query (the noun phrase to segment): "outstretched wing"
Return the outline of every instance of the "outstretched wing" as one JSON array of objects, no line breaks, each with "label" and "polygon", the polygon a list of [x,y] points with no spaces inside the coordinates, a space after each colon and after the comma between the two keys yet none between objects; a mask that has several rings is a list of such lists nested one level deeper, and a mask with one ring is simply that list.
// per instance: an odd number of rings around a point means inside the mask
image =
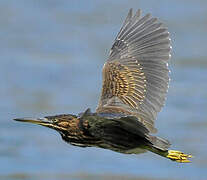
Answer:
[{"label": "outstretched wing", "polygon": [[168,87],[169,79],[168,73],[169,73],[167,60],[170,58],[170,50],[171,50],[169,34],[168,30],[155,18],[148,14],[141,18],[141,10],[138,10],[133,17],[131,8],[127,17],[111,49],[109,58],[103,68],[103,83],[102,92],[96,112],[99,113],[123,113],[123,114],[136,116],[140,122],[141,122],[147,127],[150,132],[155,132],[154,124],[157,114],[161,109],[164,104]]}]

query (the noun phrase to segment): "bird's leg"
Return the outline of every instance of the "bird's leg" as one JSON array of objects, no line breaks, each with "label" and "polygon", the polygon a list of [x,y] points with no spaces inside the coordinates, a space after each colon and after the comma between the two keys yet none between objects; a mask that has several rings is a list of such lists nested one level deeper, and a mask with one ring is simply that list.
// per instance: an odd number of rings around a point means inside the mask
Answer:
[{"label": "bird's leg", "polygon": [[188,159],[193,157],[191,156],[193,155],[185,154],[183,152],[175,150],[169,150],[163,151],[159,149],[152,147],[147,147],[146,149],[161,156],[162,156],[171,160],[174,161],[181,163],[185,163],[192,162]]},{"label": "bird's leg", "polygon": [[173,150],[168,150],[167,153],[166,157],[174,161],[183,163],[190,162],[192,162],[187,158],[191,158],[193,156],[191,155],[182,153],[184,152]]}]

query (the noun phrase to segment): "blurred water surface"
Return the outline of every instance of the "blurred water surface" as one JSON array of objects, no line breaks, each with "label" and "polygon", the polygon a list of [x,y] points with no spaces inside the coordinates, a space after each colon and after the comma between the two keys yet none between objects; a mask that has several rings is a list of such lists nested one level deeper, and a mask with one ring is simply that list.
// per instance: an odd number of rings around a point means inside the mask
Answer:
[{"label": "blurred water surface", "polygon": [[[207,165],[207,157],[206,153],[207,147],[206,139],[207,131],[207,53],[206,49],[207,35],[207,1],[201,0],[195,1],[191,0],[185,1],[167,1],[163,0],[157,1],[150,0],[130,1],[94,1],[32,0],[28,1],[24,0],[14,1],[0,1],[0,93],[0,179],[10,180],[27,179],[73,179],[77,180],[88,179],[140,180],[159,179],[206,179]],[[178,164],[150,153],[146,153],[138,156],[120,154],[107,150],[92,148],[77,148],[64,143],[56,132],[46,128],[12,121],[15,117],[52,115],[62,113],[79,113],[90,107],[95,110],[101,87],[101,69],[114,39],[130,6],[135,9],[142,8],[145,13],[151,12],[155,16],[159,17],[169,28],[171,34],[173,50],[170,66],[171,72],[171,82],[166,105],[158,117],[156,126],[159,130],[158,135],[167,138],[171,141],[173,149],[178,149],[195,155],[192,164]]]}]

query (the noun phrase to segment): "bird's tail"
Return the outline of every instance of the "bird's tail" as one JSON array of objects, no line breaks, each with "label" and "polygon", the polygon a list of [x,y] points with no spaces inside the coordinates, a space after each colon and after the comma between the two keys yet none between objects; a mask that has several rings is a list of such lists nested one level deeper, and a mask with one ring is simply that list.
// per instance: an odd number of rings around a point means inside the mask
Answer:
[{"label": "bird's tail", "polygon": [[152,144],[150,147],[147,147],[147,151],[148,150],[159,155],[167,158],[177,162],[183,163],[190,162],[189,158],[193,157],[192,156],[187,154],[185,154],[179,151],[173,150],[168,150],[168,149],[170,146],[170,142],[167,140],[161,138],[159,137],[151,136],[149,137]]},{"label": "bird's tail", "polygon": [[158,137],[154,136],[150,136],[150,140],[154,148],[164,151],[168,150],[168,149],[170,146],[171,145],[169,141],[165,139]]}]

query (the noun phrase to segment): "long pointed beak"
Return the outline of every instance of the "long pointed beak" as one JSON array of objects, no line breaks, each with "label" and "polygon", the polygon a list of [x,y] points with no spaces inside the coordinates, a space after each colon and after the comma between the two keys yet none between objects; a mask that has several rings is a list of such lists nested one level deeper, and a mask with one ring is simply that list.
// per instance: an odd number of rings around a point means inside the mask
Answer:
[{"label": "long pointed beak", "polygon": [[28,122],[29,123],[41,125],[46,126],[48,126],[52,124],[53,123],[46,118],[16,118],[13,120],[23,122]]}]

